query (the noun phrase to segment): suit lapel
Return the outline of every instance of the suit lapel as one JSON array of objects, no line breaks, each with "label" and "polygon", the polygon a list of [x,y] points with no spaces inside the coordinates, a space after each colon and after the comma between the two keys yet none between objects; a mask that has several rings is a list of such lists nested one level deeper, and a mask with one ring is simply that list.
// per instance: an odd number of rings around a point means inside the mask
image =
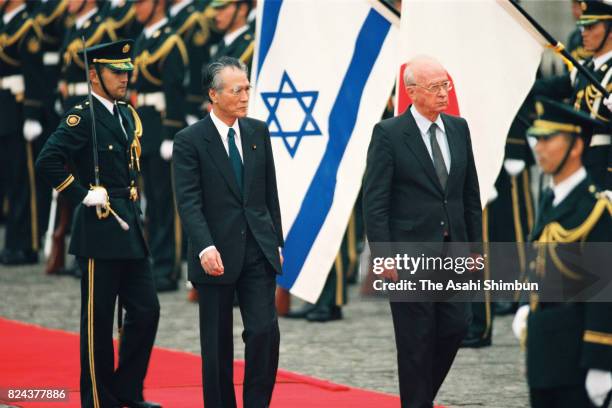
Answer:
[{"label": "suit lapel", "polygon": [[426,174],[428,175],[438,190],[443,193],[442,187],[435,172],[434,166],[428,151],[423,140],[419,129],[414,118],[410,112],[410,106],[404,114],[407,123],[406,124],[404,132],[405,136],[404,139],[408,146],[424,169]]},{"label": "suit lapel", "polygon": [[207,150],[212,160],[220,171],[223,177],[229,186],[231,191],[235,194],[238,199],[242,201],[242,198],[238,184],[229,160],[228,154],[221,140],[219,133],[214,125],[209,115],[204,119],[206,127],[204,138],[208,143]]},{"label": "suit lapel", "polygon": [[239,124],[241,135],[242,151],[243,155],[244,175],[243,195],[246,203],[250,189],[250,187],[253,177],[255,159],[254,154],[254,149],[256,149],[256,145],[252,141],[253,128],[244,120],[239,120]]}]

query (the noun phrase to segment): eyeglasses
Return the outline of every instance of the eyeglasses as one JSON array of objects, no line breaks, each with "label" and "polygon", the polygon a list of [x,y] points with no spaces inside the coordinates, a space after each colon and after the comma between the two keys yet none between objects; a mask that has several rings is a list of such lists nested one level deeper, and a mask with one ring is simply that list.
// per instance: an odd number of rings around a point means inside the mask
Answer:
[{"label": "eyeglasses", "polygon": [[418,84],[410,85],[408,86],[416,86],[423,89],[427,92],[433,94],[437,94],[441,91],[443,90],[447,92],[451,90],[452,90],[453,87],[451,81],[444,81],[444,82],[433,84],[428,87],[423,86]]},{"label": "eyeglasses", "polygon": [[233,95],[233,96],[237,96],[241,94],[246,91],[247,95],[250,93],[252,87],[250,85],[246,86],[236,86],[232,88],[231,88],[227,91]]}]

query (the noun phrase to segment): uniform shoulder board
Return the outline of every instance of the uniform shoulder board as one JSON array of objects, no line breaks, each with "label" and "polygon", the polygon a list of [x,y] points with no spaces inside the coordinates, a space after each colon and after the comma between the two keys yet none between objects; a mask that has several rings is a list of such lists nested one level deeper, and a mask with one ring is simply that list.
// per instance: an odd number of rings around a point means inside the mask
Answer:
[{"label": "uniform shoulder board", "polygon": [[83,109],[83,106],[79,104],[80,105],[76,105],[74,108],[74,109],[81,110]]},{"label": "uniform shoulder board", "polygon": [[128,104],[124,101],[117,101],[118,104],[122,105],[126,105]]}]

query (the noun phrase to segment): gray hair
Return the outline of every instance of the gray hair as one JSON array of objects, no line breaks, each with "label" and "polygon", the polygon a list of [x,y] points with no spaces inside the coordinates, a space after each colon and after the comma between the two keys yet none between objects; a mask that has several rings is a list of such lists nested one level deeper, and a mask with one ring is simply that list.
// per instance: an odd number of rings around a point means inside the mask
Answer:
[{"label": "gray hair", "polygon": [[243,71],[248,76],[248,67],[243,62],[236,58],[224,56],[206,65],[203,70],[202,83],[204,93],[208,98],[208,93],[210,89],[214,89],[218,91],[222,89],[223,85],[220,73],[225,69],[229,67]]},{"label": "gray hair", "polygon": [[407,63],[406,67],[403,73],[404,86],[413,86],[417,84],[415,73],[419,68],[425,65],[436,65],[443,69],[442,65],[436,59],[426,55],[420,55],[415,57]]}]

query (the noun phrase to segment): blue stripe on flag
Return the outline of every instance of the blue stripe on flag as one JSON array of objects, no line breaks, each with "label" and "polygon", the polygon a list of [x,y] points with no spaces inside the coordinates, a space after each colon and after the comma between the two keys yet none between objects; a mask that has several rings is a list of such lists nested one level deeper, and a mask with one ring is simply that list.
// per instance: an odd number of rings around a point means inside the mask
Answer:
[{"label": "blue stripe on flag", "polygon": [[285,240],[283,274],[278,277],[277,283],[288,290],[294,283],[323,225],[331,207],[336,186],[336,179],[341,160],[354,129],[363,91],[390,28],[390,23],[372,8],[367,16],[357,38],[352,58],[329,117],[329,139],[323,156],[302,203],[298,214]]},{"label": "blue stripe on flag", "polygon": [[257,80],[261,71],[262,66],[264,62],[273,40],[278,22],[278,18],[282,4],[282,0],[266,0],[264,3],[264,7],[262,17],[262,26],[257,65]]}]

